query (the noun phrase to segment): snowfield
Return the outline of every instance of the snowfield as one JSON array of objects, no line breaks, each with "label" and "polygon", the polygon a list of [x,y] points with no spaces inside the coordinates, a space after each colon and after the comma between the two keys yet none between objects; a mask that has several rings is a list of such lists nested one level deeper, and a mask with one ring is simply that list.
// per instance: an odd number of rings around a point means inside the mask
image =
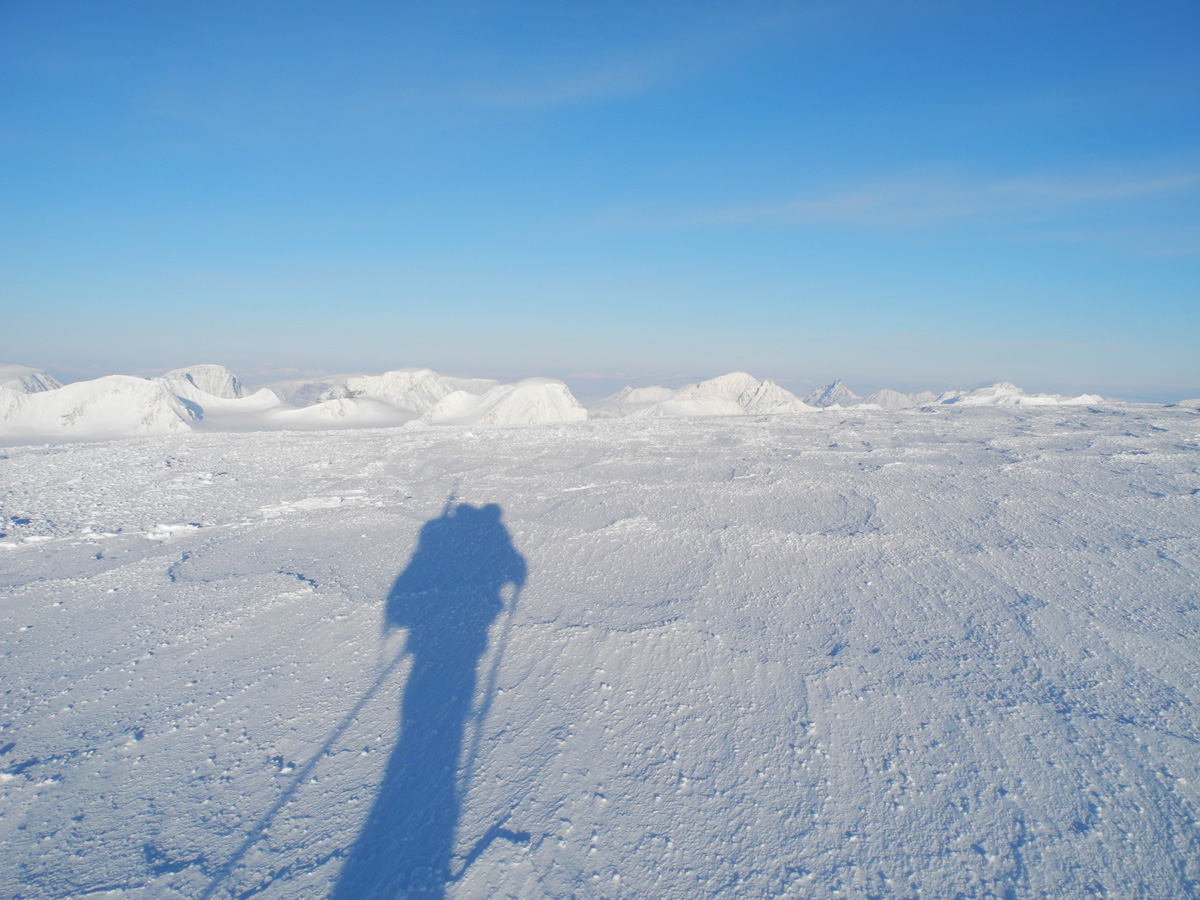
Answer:
[{"label": "snowfield", "polygon": [[[1008,405],[1002,387],[978,402],[893,411],[869,408],[774,416],[612,418],[524,427],[478,425],[252,433],[183,431],[111,442],[0,448],[0,896],[19,898],[309,898],[371,896],[474,898],[1195,897],[1200,889],[1200,652],[1200,414],[1190,407]],[[448,421],[478,420],[508,405],[578,415],[557,388],[459,384],[444,392],[394,379],[358,401],[338,395],[288,413],[416,396]],[[190,408],[149,393],[137,400],[186,422]],[[644,410],[687,399],[647,390],[630,402]],[[216,373],[228,405],[250,400]],[[717,406],[703,389],[687,402]]]}]

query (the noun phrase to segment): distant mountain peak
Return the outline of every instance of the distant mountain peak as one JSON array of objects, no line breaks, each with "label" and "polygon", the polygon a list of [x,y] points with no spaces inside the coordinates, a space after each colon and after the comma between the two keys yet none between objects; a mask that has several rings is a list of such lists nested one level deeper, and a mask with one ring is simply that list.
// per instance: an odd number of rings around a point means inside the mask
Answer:
[{"label": "distant mountain peak", "polygon": [[846,386],[843,381],[839,379],[823,387],[815,389],[804,398],[804,402],[812,406],[825,407],[836,405],[846,405],[862,399]]}]

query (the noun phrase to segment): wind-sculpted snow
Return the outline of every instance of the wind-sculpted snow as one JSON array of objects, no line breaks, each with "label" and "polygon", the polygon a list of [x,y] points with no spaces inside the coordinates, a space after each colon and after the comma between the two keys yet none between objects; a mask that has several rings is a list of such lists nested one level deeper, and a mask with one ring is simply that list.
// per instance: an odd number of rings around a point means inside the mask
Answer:
[{"label": "wind-sculpted snow", "polygon": [[587,421],[530,428],[438,428],[245,434],[188,432],[110,442],[0,450],[0,656],[4,667],[0,745],[0,896],[170,898],[417,896],[472,898],[1195,897],[1200,880],[1200,666],[1194,645],[1200,619],[1200,415],[1191,407],[997,407],[952,405],[921,412],[833,411],[796,416]]}]

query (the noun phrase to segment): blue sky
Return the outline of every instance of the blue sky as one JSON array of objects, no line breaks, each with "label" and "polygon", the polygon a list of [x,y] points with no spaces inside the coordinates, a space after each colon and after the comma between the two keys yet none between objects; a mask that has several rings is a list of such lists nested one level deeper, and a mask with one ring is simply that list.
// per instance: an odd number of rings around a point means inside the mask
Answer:
[{"label": "blue sky", "polygon": [[1200,393],[1200,15],[1194,2],[1065,2],[519,3],[5,3],[0,14],[0,361],[40,366],[67,378],[220,361],[246,376],[424,365],[454,373],[563,376],[582,396],[627,383],[678,382],[739,368],[800,390],[839,376],[856,388],[938,389],[1008,379],[1028,389],[1167,399]]}]

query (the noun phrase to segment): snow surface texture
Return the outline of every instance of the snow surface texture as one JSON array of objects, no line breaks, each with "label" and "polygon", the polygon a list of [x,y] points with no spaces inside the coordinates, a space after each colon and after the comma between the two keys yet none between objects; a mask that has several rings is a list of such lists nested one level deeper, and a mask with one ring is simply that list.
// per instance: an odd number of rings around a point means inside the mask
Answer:
[{"label": "snow surface texture", "polygon": [[528,428],[431,428],[302,433],[189,433],[0,451],[0,655],[4,669],[0,753],[0,897],[342,898],[376,887],[456,898],[1196,897],[1200,878],[1200,658],[1195,651],[1200,615],[1200,415],[1187,407],[1001,408],[954,405],[907,413],[850,412],[778,417],[607,420]]}]

